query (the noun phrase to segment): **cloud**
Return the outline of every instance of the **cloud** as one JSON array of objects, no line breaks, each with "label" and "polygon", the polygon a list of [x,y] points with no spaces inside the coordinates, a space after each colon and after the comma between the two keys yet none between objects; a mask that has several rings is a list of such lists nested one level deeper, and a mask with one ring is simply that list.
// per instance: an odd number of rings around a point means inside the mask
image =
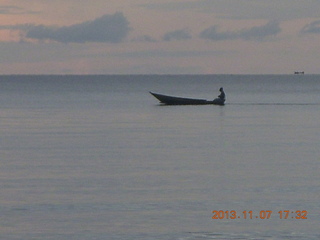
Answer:
[{"label": "cloud", "polygon": [[200,37],[205,39],[209,39],[213,41],[226,40],[232,40],[236,38],[238,34],[234,32],[218,32],[218,28],[217,26],[213,26],[211,27],[206,29],[200,33]]},{"label": "cloud", "polygon": [[178,40],[184,40],[192,38],[190,34],[189,34],[187,30],[183,29],[182,30],[178,30],[166,33],[163,37],[162,39],[165,41]]},{"label": "cloud", "polygon": [[279,27],[279,23],[276,21],[271,21],[266,24],[266,25],[255,27],[253,27],[249,29],[245,29],[238,31],[230,32],[232,31],[224,32],[219,32],[217,26],[213,26],[209,28],[206,29],[200,33],[200,37],[206,39],[213,40],[211,41],[232,40],[236,39],[253,40],[262,40],[266,38],[267,37],[276,35],[281,32],[281,28]]},{"label": "cloud", "polygon": [[281,32],[281,29],[279,25],[279,22],[275,21],[270,21],[265,25],[257,27],[252,27],[251,29],[247,30],[241,30],[239,34],[240,38],[243,38],[247,40],[261,40],[265,38],[270,36],[274,36]]},{"label": "cloud", "polygon": [[308,24],[302,28],[301,33],[311,33],[320,34],[320,20],[318,20],[313,22],[309,24]]},{"label": "cloud", "polygon": [[119,43],[126,37],[130,30],[129,23],[122,13],[119,12],[112,15],[104,15],[94,20],[72,25],[70,26],[56,27],[41,25],[29,25],[28,29],[26,32],[26,38],[40,40],[51,40],[64,43],[74,43],[97,42],[104,42]]}]

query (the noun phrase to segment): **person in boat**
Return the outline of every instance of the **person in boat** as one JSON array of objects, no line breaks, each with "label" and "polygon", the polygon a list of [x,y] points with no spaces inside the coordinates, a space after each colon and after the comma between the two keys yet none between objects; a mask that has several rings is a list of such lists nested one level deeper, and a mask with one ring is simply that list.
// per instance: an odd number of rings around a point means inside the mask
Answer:
[{"label": "person in boat", "polygon": [[225,101],[226,97],[225,93],[222,87],[218,90],[220,91],[220,95],[217,97],[219,98],[224,101]]}]

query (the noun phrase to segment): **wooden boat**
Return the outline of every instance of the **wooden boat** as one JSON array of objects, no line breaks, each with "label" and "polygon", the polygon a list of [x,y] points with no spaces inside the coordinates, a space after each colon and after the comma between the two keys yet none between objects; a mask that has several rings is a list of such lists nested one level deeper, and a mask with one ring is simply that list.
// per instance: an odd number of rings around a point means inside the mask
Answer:
[{"label": "wooden boat", "polygon": [[210,104],[215,105],[224,105],[225,100],[219,98],[213,99],[215,100],[210,101],[203,99],[196,99],[179,97],[169,96],[151,92],[149,93],[152,95],[160,101],[160,103],[168,105],[206,105]]}]

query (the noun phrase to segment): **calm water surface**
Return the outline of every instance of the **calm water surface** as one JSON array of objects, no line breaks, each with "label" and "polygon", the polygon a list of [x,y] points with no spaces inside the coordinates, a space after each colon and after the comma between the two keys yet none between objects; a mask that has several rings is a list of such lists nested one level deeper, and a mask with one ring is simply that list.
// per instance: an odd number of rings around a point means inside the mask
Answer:
[{"label": "calm water surface", "polygon": [[[212,75],[208,76],[0,76],[0,215],[0,239],[49,240],[145,239],[178,240],[220,239],[320,239],[320,174],[319,126],[320,112],[320,75],[248,75]],[[218,89],[223,86],[227,95],[227,104],[223,106],[161,106],[147,91],[181,96],[213,99],[219,94]],[[212,219],[214,210],[237,211],[236,219],[225,216],[220,219]],[[296,211],[307,211],[306,219],[296,219]],[[262,219],[266,211],[273,211],[269,219]],[[278,211],[290,211],[286,219],[284,212],[281,220]]]}]

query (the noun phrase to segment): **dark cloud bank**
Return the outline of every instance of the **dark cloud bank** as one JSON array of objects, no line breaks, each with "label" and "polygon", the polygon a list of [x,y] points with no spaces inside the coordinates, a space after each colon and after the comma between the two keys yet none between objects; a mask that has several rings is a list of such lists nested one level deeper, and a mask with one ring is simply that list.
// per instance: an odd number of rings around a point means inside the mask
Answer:
[{"label": "dark cloud bank", "polygon": [[[17,30],[24,32],[24,34],[21,34],[23,43],[24,38],[39,40],[39,41],[50,40],[62,43],[79,43],[94,42],[119,43],[123,41],[128,35],[131,29],[129,26],[129,22],[125,16],[120,12],[113,14],[107,14],[93,20],[80,23],[68,26],[56,27],[52,26],[28,24],[12,25],[0,25],[0,29]],[[270,21],[264,25],[236,31],[219,31],[218,26],[214,25],[201,31],[198,37],[212,41],[233,40],[239,39],[246,40],[262,41],[271,36],[275,36],[281,32],[280,23],[277,21]],[[192,36],[186,28],[165,33],[162,37],[161,41],[174,41],[187,40],[192,38]],[[301,29],[300,33],[305,34],[320,34],[320,20],[309,23]],[[151,42],[157,42],[159,41],[148,35],[145,35],[132,40],[134,41]]]},{"label": "dark cloud bank", "polygon": [[265,25],[261,26],[253,27],[249,29],[244,29],[239,31],[229,32],[231,31],[225,32],[219,32],[217,26],[213,26],[209,28],[206,29],[200,33],[200,37],[206,39],[213,40],[211,41],[230,40],[238,39],[251,40],[262,40],[267,37],[271,36],[276,35],[281,32],[281,28],[279,27],[279,23],[276,21],[270,21]]},{"label": "dark cloud bank", "polygon": [[[92,21],[88,21],[68,26],[57,27],[41,25],[34,25],[30,24],[15,26],[11,26],[11,28],[15,27],[25,31],[26,32],[25,37],[30,39],[34,39],[42,41],[45,40],[51,40],[63,43],[75,43],[98,42],[120,43],[126,38],[130,30],[129,23],[126,17],[121,12],[109,15],[107,14]],[[265,25],[237,31],[233,31],[219,32],[217,26],[213,26],[204,30],[199,34],[200,38],[208,39],[213,41],[241,39],[248,40],[262,40],[268,36],[277,35],[281,30],[277,21],[270,21]],[[173,31],[163,34],[162,41],[185,40],[193,38],[187,29],[181,29]],[[156,42],[156,40],[148,36],[144,36],[135,40],[140,41]]]},{"label": "dark cloud bank", "polygon": [[119,43],[126,37],[130,30],[129,23],[122,13],[116,13],[112,15],[104,15],[94,20],[68,26],[60,27],[54,27],[42,25],[30,26],[26,32],[26,38],[41,40],[53,40],[58,42],[67,43],[74,43],[97,42],[102,42]]},{"label": "dark cloud bank", "polygon": [[318,20],[313,22],[309,24],[307,24],[306,27],[305,25],[301,31],[301,33],[311,33],[320,34],[320,20]]},{"label": "dark cloud bank", "polygon": [[164,42],[165,41],[178,40],[183,40],[190,39],[192,38],[190,34],[189,34],[187,30],[183,29],[182,30],[178,30],[166,33],[163,37]]}]

